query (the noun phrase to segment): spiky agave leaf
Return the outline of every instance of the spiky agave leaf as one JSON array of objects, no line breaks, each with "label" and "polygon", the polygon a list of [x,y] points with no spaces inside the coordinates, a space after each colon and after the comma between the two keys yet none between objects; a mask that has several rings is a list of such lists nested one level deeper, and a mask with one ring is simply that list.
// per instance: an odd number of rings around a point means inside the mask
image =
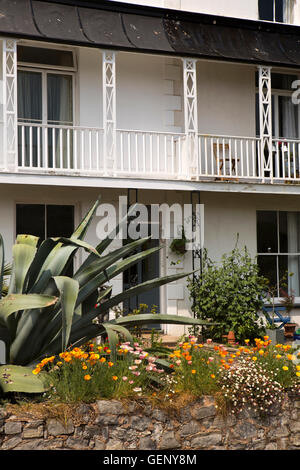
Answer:
[{"label": "spiky agave leaf", "polygon": [[[133,326],[152,323],[203,324],[200,320],[168,315],[148,314],[129,316],[109,321],[103,320],[111,308],[123,302],[131,296],[139,294],[189,275],[191,273],[186,273],[154,279],[141,284],[116,295],[111,295],[111,286],[107,287],[107,283],[133,265],[155,253],[160,247],[137,251],[147,239],[134,241],[105,255],[113,238],[109,236],[98,244],[96,250],[83,240],[85,234],[99,203],[99,199],[90,209],[70,238],[59,237],[43,241],[37,249],[37,241],[32,237],[24,235],[18,237],[14,253],[14,266],[9,287],[11,294],[0,300],[0,320],[9,331],[11,340],[10,349],[10,361],[19,364],[34,364],[46,355],[55,355],[71,345],[81,345],[88,340],[100,335],[109,336],[113,356],[116,351],[116,346],[120,336],[131,342],[132,338],[130,331]],[[72,279],[66,276],[66,269],[80,248],[89,252],[87,257]],[[4,248],[0,238],[0,267],[3,271]],[[115,230],[116,234],[127,222],[127,215]]]}]

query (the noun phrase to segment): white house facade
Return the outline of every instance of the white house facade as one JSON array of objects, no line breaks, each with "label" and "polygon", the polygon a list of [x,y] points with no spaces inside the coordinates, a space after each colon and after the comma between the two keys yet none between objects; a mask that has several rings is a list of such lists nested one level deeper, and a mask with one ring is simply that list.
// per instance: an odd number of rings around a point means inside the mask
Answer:
[{"label": "white house facade", "polygon": [[[300,0],[229,0],[163,0],[122,2],[93,0],[0,0],[0,231],[5,241],[7,260],[11,257],[11,247],[18,233],[32,233],[41,237],[68,235],[100,194],[102,204],[112,204],[119,218],[120,199],[130,205],[136,201],[147,206],[156,205],[202,207],[201,242],[211,258],[217,260],[234,248],[238,236],[239,246],[247,246],[252,256],[257,256],[262,272],[280,289],[280,279],[286,271],[293,272],[289,287],[295,294],[294,322],[300,323],[300,47]],[[171,239],[164,238],[161,225],[159,239],[148,243],[165,245],[153,260],[138,266],[125,276],[112,280],[116,293],[137,281],[193,269],[199,261],[199,250],[195,248],[180,256],[170,250]],[[158,306],[159,312],[189,316],[193,314],[185,280],[180,280],[135,301]],[[85,239],[95,246],[99,240],[99,225],[105,209],[95,217]],[[183,329],[174,325],[162,327],[166,334],[179,334]],[[124,242],[119,239],[114,242],[114,248]]]}]

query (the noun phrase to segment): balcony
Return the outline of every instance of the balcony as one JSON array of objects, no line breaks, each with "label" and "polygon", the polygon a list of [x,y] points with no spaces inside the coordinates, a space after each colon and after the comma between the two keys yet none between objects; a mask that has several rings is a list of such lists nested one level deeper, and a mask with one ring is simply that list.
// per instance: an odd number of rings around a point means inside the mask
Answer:
[{"label": "balcony", "polygon": [[73,126],[51,125],[40,125],[32,123],[18,123],[18,161],[14,171],[45,174],[111,177],[170,179],[177,180],[253,182],[260,183],[295,183],[300,181],[300,140],[273,139],[271,160],[267,169],[264,159],[261,155],[261,138],[199,134],[195,136],[182,133],[175,134],[164,132],[117,129],[113,139],[105,133],[104,129]]},{"label": "balcony", "polygon": [[[18,45],[16,40],[3,39],[2,43],[3,63],[3,103],[0,124],[0,168],[1,180],[26,181],[30,184],[51,184],[92,185],[106,184],[113,188],[118,178],[119,186],[145,187],[145,181],[149,180],[149,186],[191,189],[207,188],[209,182],[212,190],[223,187],[219,182],[246,183],[249,191],[256,190],[247,183],[259,184],[262,191],[283,191],[278,185],[285,183],[298,184],[300,163],[299,139],[279,139],[271,136],[285,135],[300,136],[299,121],[291,97],[292,84],[297,77],[294,73],[284,74],[270,71],[272,67],[234,64],[220,64],[188,58],[173,58],[80,48],[76,50]],[[63,51],[68,59],[64,66],[43,65],[44,56],[61,60]],[[32,59],[38,63],[26,62],[29,48]],[[234,190],[240,191],[242,187],[235,184]]]}]

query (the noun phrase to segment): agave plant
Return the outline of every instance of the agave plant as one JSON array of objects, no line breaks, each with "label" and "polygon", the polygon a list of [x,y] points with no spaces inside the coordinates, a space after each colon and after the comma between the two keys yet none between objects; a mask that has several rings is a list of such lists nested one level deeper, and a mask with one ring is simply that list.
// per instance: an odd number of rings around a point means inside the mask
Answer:
[{"label": "agave plant", "polygon": [[[45,356],[56,355],[70,347],[79,346],[96,337],[106,335],[109,340],[113,358],[116,353],[116,345],[121,334],[127,341],[133,342],[129,329],[135,325],[139,326],[152,323],[203,324],[199,320],[176,316],[157,314],[130,315],[106,321],[108,311],[130,297],[184,277],[187,273],[158,278],[142,283],[118,294],[112,296],[112,288],[106,285],[110,280],[141,260],[153,254],[160,246],[136,252],[138,247],[142,247],[147,239],[136,240],[118,249],[107,252],[113,237],[109,236],[100,242],[96,248],[83,241],[85,234],[99,203],[99,198],[88,212],[70,238],[48,238],[38,246],[38,238],[30,235],[18,235],[12,253],[12,268],[7,295],[0,297],[0,326],[8,338],[6,365],[0,368],[0,387],[5,391],[40,391],[42,386],[38,378],[30,374],[31,368]],[[88,254],[84,262],[71,278],[66,275],[67,270],[79,248],[85,250]],[[2,289],[5,263],[3,239],[0,235],[0,293]],[[113,232],[117,233],[127,221],[126,216]]]}]

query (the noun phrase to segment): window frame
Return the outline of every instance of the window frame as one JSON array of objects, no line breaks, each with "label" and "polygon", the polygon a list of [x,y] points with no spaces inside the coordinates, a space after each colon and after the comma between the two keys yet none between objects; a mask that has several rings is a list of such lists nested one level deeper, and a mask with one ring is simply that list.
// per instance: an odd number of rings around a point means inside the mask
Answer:
[{"label": "window frame", "polygon": [[[35,121],[36,124],[44,125],[49,126],[53,125],[56,126],[57,124],[49,123],[47,117],[48,119],[48,104],[47,91],[48,93],[47,84],[47,74],[67,75],[71,76],[72,82],[72,123],[66,123],[58,124],[63,126],[72,127],[74,126],[75,118],[76,101],[75,82],[75,72],[64,70],[59,70],[48,68],[42,68],[30,66],[18,66],[18,71],[24,71],[31,72],[40,73],[42,78],[42,118],[41,122]],[[20,120],[18,115],[18,123],[26,122],[32,122],[32,120],[26,120],[24,119]]]},{"label": "window frame", "polygon": [[[258,17],[259,21],[284,24],[293,24],[292,20],[293,16],[293,5],[291,4],[291,0],[283,0],[283,9],[282,14],[283,20],[279,22],[276,18],[276,1],[278,0],[273,0],[273,18],[268,20],[260,18],[259,11],[260,7],[259,0],[258,1]],[[288,3],[287,14],[287,18],[288,19],[284,20],[284,2],[287,1]]]},{"label": "window frame", "polygon": [[[14,200],[14,241],[17,237],[17,205],[44,205],[45,214],[46,216],[46,207],[51,205],[52,206],[73,206],[73,219],[74,231],[80,222],[81,216],[80,217],[81,209],[81,203],[69,201],[67,200],[63,202],[51,201],[41,198],[41,201],[39,202],[28,200],[25,201],[21,199],[21,200],[18,199]],[[75,254],[73,261],[74,272],[79,269],[80,265],[82,261],[82,254],[79,252]],[[45,240],[47,235],[47,217],[45,217],[45,228],[44,226]]]},{"label": "window frame", "polygon": [[[257,226],[257,212],[263,212],[268,211],[276,213],[276,223],[277,245],[277,252],[257,252],[257,258],[260,256],[271,256],[276,257],[276,275],[277,295],[274,302],[279,303],[282,298],[279,294],[280,285],[279,287],[280,274],[279,257],[284,256],[288,257],[291,256],[296,256],[300,258],[300,252],[291,252],[287,253],[283,252],[280,252],[280,231],[279,220],[280,212],[288,213],[289,212],[297,212],[300,216],[300,211],[288,211],[268,209],[261,209],[256,211],[256,228]],[[295,297],[295,303],[300,303],[300,295]],[[300,285],[299,288],[300,291]],[[300,270],[300,265],[299,268]]]},{"label": "window frame", "polygon": [[41,49],[51,49],[61,51],[66,51],[72,53],[73,59],[73,67],[67,66],[54,65],[50,66],[49,64],[42,64],[35,62],[23,62],[17,59],[17,65],[23,67],[30,67],[42,69],[62,70],[67,71],[73,72],[77,72],[78,68],[78,63],[77,56],[75,48],[45,43],[34,43],[27,41],[19,41],[18,44],[19,46],[30,47]]}]

